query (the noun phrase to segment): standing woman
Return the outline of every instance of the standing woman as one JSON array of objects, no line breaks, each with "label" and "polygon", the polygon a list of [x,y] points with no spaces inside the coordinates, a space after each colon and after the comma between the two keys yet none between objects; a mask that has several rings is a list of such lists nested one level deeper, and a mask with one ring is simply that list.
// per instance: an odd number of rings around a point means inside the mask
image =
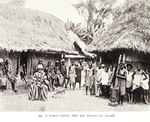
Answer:
[{"label": "standing woman", "polygon": [[146,80],[147,79],[147,75],[145,73],[141,68],[141,64],[138,64],[137,69],[138,70],[135,70],[132,77],[133,77],[133,89],[132,87],[133,93],[133,101],[135,102],[133,102],[135,105],[138,99],[138,95],[140,98],[141,101],[141,91],[142,93],[141,89],[142,91],[141,82],[142,80]]},{"label": "standing woman", "polygon": [[70,78],[69,82],[70,86],[70,90],[71,90],[71,86],[73,86],[73,91],[75,88],[75,83],[76,71],[76,67],[74,63],[74,61],[71,66],[69,68],[69,78],[70,76],[69,80]]},{"label": "standing woman", "polygon": [[17,88],[16,84],[17,86],[16,82],[17,80],[16,79],[12,74],[12,68],[11,61],[8,57],[5,61],[5,64],[2,70],[3,70],[3,73],[6,77],[11,83],[12,88],[16,93],[17,89],[16,86]]},{"label": "standing woman", "polygon": [[147,79],[143,80],[144,78],[144,76],[143,76],[141,84],[142,89],[142,93],[143,97],[140,98],[143,98],[144,96],[144,100],[145,104],[148,104],[148,100],[149,86],[149,73],[147,68],[145,72],[146,73]]},{"label": "standing woman", "polygon": [[126,81],[126,73],[125,64],[124,63],[120,63],[119,68],[117,74],[117,78],[118,82],[117,85],[119,89],[119,97],[118,104],[122,103],[120,104],[123,105],[123,102],[124,96],[126,92],[126,86],[125,88],[126,84],[125,85]]},{"label": "standing woman", "polygon": [[52,77],[51,79],[52,75],[52,69],[51,62],[50,60],[45,68],[45,73],[47,77],[48,82],[49,80],[48,90],[51,91],[53,86],[52,85]]},{"label": "standing woman", "polygon": [[65,63],[65,59],[62,59],[61,62],[61,73],[64,78],[63,85],[66,89],[67,87],[68,83],[67,85],[68,81],[67,74],[67,69]]},{"label": "standing woman", "polygon": [[133,72],[130,70],[132,69],[132,65],[131,64],[127,64],[127,74],[126,87],[127,94],[128,98],[128,102],[131,103],[133,102],[133,94],[132,90],[133,82],[133,76],[132,78]]},{"label": "standing woman", "polygon": [[61,73],[61,69],[60,62],[58,61],[56,61],[55,66],[54,70],[55,69],[56,76],[57,74],[57,78],[58,82],[57,80],[58,86],[62,86],[63,84],[64,78],[62,74]]},{"label": "standing woman", "polygon": [[89,66],[86,71],[85,75],[87,76],[85,78],[86,82],[85,80],[86,84],[86,95],[88,95],[88,91],[91,87],[91,80],[93,72],[92,69],[92,64],[89,64]]},{"label": "standing woman", "polygon": [[82,64],[83,70],[81,72],[81,85],[82,87],[85,83],[85,75],[86,65],[85,67],[86,63],[87,62],[83,62]]}]

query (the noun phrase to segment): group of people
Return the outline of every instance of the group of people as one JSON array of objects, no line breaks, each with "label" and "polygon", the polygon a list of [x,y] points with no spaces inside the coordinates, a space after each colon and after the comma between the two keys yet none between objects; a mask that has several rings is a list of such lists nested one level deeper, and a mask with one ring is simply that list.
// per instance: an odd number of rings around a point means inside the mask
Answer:
[{"label": "group of people", "polygon": [[[134,72],[132,69],[133,68],[131,64],[127,64],[121,63],[114,67],[111,64],[108,68],[105,64],[101,64],[97,66],[96,63],[91,63],[93,62],[88,63],[81,60],[80,59],[78,64],[76,64],[73,60],[71,66],[69,66],[69,70],[67,74],[67,68],[65,64],[65,60],[63,59],[60,61],[56,61],[54,66],[50,63],[52,62],[50,60],[45,68],[44,66],[43,59],[40,59],[37,65],[36,64],[35,72],[33,76],[33,82],[30,89],[29,94],[28,96],[29,100],[41,100],[45,101],[47,99],[48,91],[52,91],[59,87],[59,86],[67,88],[68,86],[74,90],[76,86],[76,83],[79,83],[79,88],[81,88],[81,84],[85,84],[85,88],[86,94],[87,96],[89,91],[91,95],[95,95],[97,97],[101,96],[104,98],[111,98],[111,88],[117,88],[118,90],[118,99],[117,97],[118,104],[123,105],[124,97],[126,94],[127,96],[129,104],[130,103],[135,103],[139,100],[144,100],[145,103],[148,104],[149,98],[149,74],[147,68],[145,71],[141,69],[141,64],[139,64]],[[1,66],[0,75],[0,79],[1,87],[2,91],[6,89],[6,87],[8,80],[11,84],[12,88],[16,93],[17,89],[16,84],[16,79],[14,75],[12,73],[12,68],[11,61],[8,57],[4,62],[0,62]],[[25,67],[23,64],[22,69],[24,69],[20,72],[21,78],[23,81],[27,82],[25,76],[26,74]]]},{"label": "group of people", "polygon": [[55,90],[56,87],[61,86],[65,86],[66,88],[67,76],[67,71],[66,67],[64,63],[65,63],[65,59],[61,60],[61,62],[57,61],[55,62],[55,66],[53,65],[51,65],[51,61],[49,61],[46,67],[44,67],[43,60],[44,59],[40,59],[37,65],[36,66],[35,72],[34,74],[33,83],[32,83],[30,91],[28,96],[30,101],[31,99],[32,101],[37,100],[41,100],[45,101],[47,99],[48,91],[52,91]]},{"label": "group of people", "polygon": [[52,91],[57,89],[55,88],[62,87],[67,88],[69,84],[71,90],[72,85],[74,91],[77,81],[79,84],[80,89],[81,87],[81,69],[82,71],[81,61],[79,61],[80,66],[74,63],[69,67],[69,71],[68,74],[70,75],[67,75],[67,68],[65,64],[65,60],[63,59],[60,61],[56,61],[54,66],[50,63],[52,62],[50,60],[45,68],[43,62],[43,61],[41,58],[36,66],[36,67],[34,75],[33,82],[31,86],[31,88],[28,96],[29,98],[29,100],[41,100],[45,101],[47,98],[48,91]]},{"label": "group of people", "polygon": [[135,105],[138,100],[138,98],[140,98],[139,101],[144,100],[145,103],[148,104],[149,83],[149,75],[148,70],[145,70],[145,71],[141,69],[141,64],[138,64],[137,69],[134,71],[130,70],[132,69],[132,65],[130,64],[125,65],[124,63],[121,63],[116,66],[117,67],[109,66],[109,68],[103,64],[102,64],[97,67],[94,64],[94,67],[91,63],[85,71],[86,73],[85,72],[86,94],[87,96],[89,90],[91,95],[95,95],[96,97],[100,96],[104,98],[111,98],[111,88],[117,88],[118,90],[118,95],[117,100],[118,104],[123,105],[124,97],[124,95],[127,95],[128,101],[130,103],[134,103]]}]

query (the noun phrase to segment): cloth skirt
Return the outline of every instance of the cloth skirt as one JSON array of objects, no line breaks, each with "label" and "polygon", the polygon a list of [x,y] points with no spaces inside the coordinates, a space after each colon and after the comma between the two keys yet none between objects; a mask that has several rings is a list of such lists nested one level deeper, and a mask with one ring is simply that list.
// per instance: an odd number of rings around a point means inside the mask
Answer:
[{"label": "cloth skirt", "polygon": [[118,84],[119,92],[121,96],[126,94],[126,80],[125,79],[117,78],[118,80]]},{"label": "cloth skirt", "polygon": [[40,87],[34,84],[32,84],[30,90],[29,89],[29,94],[28,95],[29,99],[38,100],[46,100],[47,99],[48,91],[48,87],[45,85],[44,84]]}]

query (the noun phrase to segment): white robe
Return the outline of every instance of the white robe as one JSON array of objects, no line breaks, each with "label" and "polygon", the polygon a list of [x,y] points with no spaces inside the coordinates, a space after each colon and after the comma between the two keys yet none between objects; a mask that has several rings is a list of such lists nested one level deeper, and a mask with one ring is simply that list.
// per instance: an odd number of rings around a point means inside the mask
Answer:
[{"label": "white robe", "polygon": [[146,74],[147,75],[147,79],[146,80],[142,80],[146,77],[143,76],[141,82],[141,87],[145,90],[149,90],[149,76],[150,75]]},{"label": "white robe", "polygon": [[108,85],[108,73],[104,71],[103,73],[102,71],[102,80],[101,81],[102,85]]}]

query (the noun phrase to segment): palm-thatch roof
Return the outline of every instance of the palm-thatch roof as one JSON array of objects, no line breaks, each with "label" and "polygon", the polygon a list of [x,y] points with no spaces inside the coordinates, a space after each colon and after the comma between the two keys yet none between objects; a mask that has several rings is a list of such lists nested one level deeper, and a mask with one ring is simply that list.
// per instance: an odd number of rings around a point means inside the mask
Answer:
[{"label": "palm-thatch roof", "polygon": [[137,1],[136,1],[127,7],[121,16],[115,20],[108,30],[104,35],[97,37],[93,43],[87,47],[87,50],[91,52],[105,52],[114,50],[119,49],[135,50],[146,53],[150,53],[150,10],[150,3],[146,0],[139,0]]},{"label": "palm-thatch roof", "polygon": [[87,52],[86,50],[86,46],[87,46],[84,42],[80,40],[78,36],[72,31],[70,31],[72,30],[68,31],[68,35],[70,40],[71,40],[75,47],[76,44],[77,46],[81,49],[76,49],[79,51],[80,50],[81,52],[82,53],[86,56],[91,57],[95,57],[96,55],[92,53]]},{"label": "palm-thatch roof", "polygon": [[69,39],[67,32],[65,29],[64,22],[53,15],[46,13],[38,11],[28,9],[9,5],[4,4],[0,3],[0,49],[5,49],[8,51],[26,51],[28,50],[39,51],[59,52],[75,54],[79,53],[75,50],[74,45]]}]

